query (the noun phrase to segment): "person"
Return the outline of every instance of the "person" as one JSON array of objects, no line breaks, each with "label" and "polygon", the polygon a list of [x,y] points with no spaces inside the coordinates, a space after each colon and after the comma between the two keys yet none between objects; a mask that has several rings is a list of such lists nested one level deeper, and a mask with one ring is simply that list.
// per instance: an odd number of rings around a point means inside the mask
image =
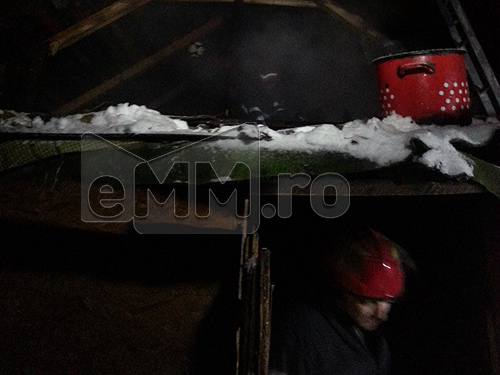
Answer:
[{"label": "person", "polygon": [[406,266],[414,264],[402,248],[382,234],[368,226],[363,225],[358,228],[343,234],[327,252],[322,256],[317,281],[297,295],[273,302],[269,362],[269,375],[327,375],[343,374],[347,375],[390,374],[390,353],[387,342],[379,328],[387,321],[392,304],[404,294]]},{"label": "person", "polygon": [[283,91],[283,84],[277,63],[267,65],[262,62],[256,62],[253,64],[248,64],[253,67],[248,69],[248,73],[245,75],[247,79],[242,79],[242,93],[239,117],[248,121],[264,123],[280,121],[284,121],[287,115],[284,108]]}]

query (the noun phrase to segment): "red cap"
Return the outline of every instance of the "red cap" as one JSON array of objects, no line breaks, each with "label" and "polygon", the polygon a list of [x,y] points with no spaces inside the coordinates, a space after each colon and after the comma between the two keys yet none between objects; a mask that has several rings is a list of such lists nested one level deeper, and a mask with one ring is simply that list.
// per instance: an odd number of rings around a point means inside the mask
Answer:
[{"label": "red cap", "polygon": [[370,228],[363,232],[361,237],[348,244],[342,253],[337,259],[335,266],[335,280],[344,288],[354,294],[370,298],[379,299],[390,299],[398,297],[402,294],[404,286],[404,276],[401,265],[399,254],[395,244],[382,234]]}]

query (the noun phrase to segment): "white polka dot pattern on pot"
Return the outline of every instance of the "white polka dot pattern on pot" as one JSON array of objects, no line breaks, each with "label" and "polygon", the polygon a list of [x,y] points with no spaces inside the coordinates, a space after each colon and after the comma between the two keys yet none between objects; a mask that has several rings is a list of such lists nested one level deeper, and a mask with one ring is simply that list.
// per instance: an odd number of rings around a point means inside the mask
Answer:
[{"label": "white polka dot pattern on pot", "polygon": [[459,110],[470,109],[470,100],[467,82],[443,82],[443,88],[438,91],[439,96],[442,98],[442,104],[440,108],[442,112],[450,112],[452,113]]},{"label": "white polka dot pattern on pot", "polygon": [[393,112],[393,108],[392,102],[395,98],[394,94],[392,94],[388,86],[384,89],[381,89],[380,92],[381,96],[382,106],[385,112],[385,115],[389,115]]}]

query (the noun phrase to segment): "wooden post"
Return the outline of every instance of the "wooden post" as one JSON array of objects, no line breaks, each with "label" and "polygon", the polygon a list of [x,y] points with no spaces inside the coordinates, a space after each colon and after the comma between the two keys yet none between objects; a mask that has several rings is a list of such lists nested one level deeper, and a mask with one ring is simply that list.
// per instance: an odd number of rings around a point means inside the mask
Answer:
[{"label": "wooden post", "polygon": [[239,294],[241,305],[241,323],[237,335],[237,354],[236,375],[267,375],[270,342],[271,320],[271,310],[272,290],[270,280],[270,250],[259,248],[259,237],[256,233],[249,236],[244,233],[241,254],[241,260]]},{"label": "wooden post", "polygon": [[271,268],[270,265],[270,251],[264,248],[260,251],[259,262],[259,273],[260,279],[259,290],[260,294],[259,303],[260,312],[259,327],[259,356],[258,361],[259,365],[258,372],[259,375],[267,375],[268,371],[270,344],[271,322],[272,300],[272,289],[270,277]]}]

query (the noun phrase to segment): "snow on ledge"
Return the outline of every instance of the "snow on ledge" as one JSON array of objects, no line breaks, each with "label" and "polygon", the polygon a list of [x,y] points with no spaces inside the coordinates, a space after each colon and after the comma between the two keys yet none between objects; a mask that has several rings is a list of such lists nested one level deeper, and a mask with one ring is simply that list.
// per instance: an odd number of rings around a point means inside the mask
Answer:
[{"label": "snow on ledge", "polygon": [[342,153],[360,159],[366,159],[385,167],[405,160],[413,154],[411,143],[417,140],[427,149],[420,155],[413,155],[413,161],[450,176],[473,176],[473,165],[454,148],[453,143],[459,141],[475,146],[485,146],[500,126],[500,122],[494,118],[483,120],[475,119],[469,126],[449,125],[444,126],[432,125],[418,125],[409,118],[394,114],[382,119],[356,120],[339,125],[322,124],[279,130],[274,130],[264,125],[241,124],[208,129],[201,126],[189,127],[186,121],[176,119],[146,107],[124,103],[99,112],[72,115],[58,118],[54,117],[45,122],[39,115],[31,119],[27,113],[0,110],[0,133],[74,134],[78,135],[89,132],[102,135],[109,134],[192,134],[225,135],[229,137],[218,141],[225,147],[245,147],[245,143],[237,135],[242,133],[248,138],[260,140],[260,149],[304,152],[327,151]]}]

